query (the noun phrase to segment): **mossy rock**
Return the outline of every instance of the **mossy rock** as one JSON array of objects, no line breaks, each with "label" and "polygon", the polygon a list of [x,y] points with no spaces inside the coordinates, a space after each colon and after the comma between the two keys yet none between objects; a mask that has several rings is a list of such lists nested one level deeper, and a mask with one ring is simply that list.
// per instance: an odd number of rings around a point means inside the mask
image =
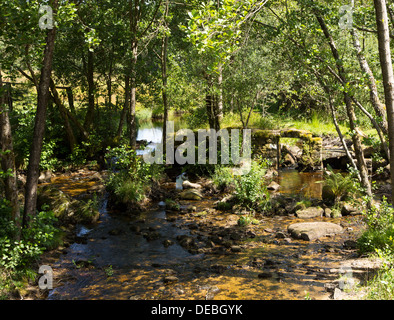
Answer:
[{"label": "mossy rock", "polygon": [[327,204],[331,204],[335,202],[335,195],[331,188],[330,187],[325,185],[322,189],[322,198],[323,202]]},{"label": "mossy rock", "polygon": [[184,200],[200,200],[204,197],[203,196],[198,190],[192,189],[186,189],[180,193],[180,198]]},{"label": "mossy rock", "polygon": [[72,199],[68,196],[62,191],[57,188],[50,186],[46,186],[38,188],[37,199],[37,209],[42,210],[45,205],[49,206],[49,209],[53,211],[54,215],[59,219],[62,219],[70,215],[74,214],[72,202]]},{"label": "mossy rock", "polygon": [[38,189],[37,200],[37,208],[42,211],[47,205],[61,223],[96,223],[99,217],[99,213],[93,200],[81,201],[83,200],[75,200],[56,187],[52,186],[45,186]]}]

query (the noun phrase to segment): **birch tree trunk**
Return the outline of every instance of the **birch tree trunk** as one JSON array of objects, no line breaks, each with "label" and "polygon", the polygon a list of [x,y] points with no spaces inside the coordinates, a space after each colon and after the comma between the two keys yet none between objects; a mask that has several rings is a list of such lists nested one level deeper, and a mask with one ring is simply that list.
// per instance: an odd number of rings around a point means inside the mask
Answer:
[{"label": "birch tree trunk", "polygon": [[[394,175],[392,171],[394,167],[394,78],[390,46],[390,38],[387,9],[385,0],[374,0],[374,4],[375,10],[378,35],[378,42],[380,62],[382,71],[384,91],[388,125],[389,148],[390,152],[390,161],[391,183],[392,187],[394,187]],[[394,192],[392,192],[392,203],[394,203]]]},{"label": "birch tree trunk", "polygon": [[[350,128],[352,135],[353,145],[356,158],[357,162],[357,167],[359,171],[360,176],[362,185],[366,192],[367,196],[372,197],[372,190],[370,180],[369,182],[368,172],[365,160],[359,133],[359,128],[357,126],[357,121],[354,108],[351,97],[344,89],[344,100],[349,121]],[[349,85],[344,67],[343,66],[340,61],[341,61],[340,56],[333,38],[332,37],[325,22],[320,13],[316,10],[313,12],[317,19],[329,44],[332,55],[335,60],[339,76],[345,88]]]}]

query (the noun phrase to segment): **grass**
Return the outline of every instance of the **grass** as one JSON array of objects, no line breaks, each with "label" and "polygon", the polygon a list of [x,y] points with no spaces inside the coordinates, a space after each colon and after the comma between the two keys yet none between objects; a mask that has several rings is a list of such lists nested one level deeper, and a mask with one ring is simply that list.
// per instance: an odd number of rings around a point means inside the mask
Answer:
[{"label": "grass", "polygon": [[[335,126],[331,120],[327,120],[315,113],[310,119],[296,119],[287,116],[275,114],[271,114],[263,118],[258,112],[253,112],[251,115],[248,126],[249,128],[258,129],[274,130],[292,128],[302,130],[307,130],[318,136],[325,134],[329,134],[338,135]],[[227,128],[238,127],[242,124],[239,113],[227,113],[224,117],[222,123],[222,128]],[[344,136],[348,131],[348,127],[344,124],[340,124],[340,128]],[[368,130],[367,134],[373,134],[375,130]],[[247,118],[246,112],[243,116]]]}]

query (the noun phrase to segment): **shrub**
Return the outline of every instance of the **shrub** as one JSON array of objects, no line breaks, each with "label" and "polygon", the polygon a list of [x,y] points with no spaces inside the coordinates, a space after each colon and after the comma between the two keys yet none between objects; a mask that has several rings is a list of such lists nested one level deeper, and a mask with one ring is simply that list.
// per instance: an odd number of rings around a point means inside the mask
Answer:
[{"label": "shrub", "polygon": [[231,167],[218,167],[212,177],[215,186],[220,190],[234,190],[234,194],[233,199],[235,203],[245,208],[262,212],[268,210],[270,207],[270,198],[267,189],[264,177],[266,173],[266,162],[258,159],[252,161],[251,169],[247,174],[241,175],[234,175]]},{"label": "shrub", "polygon": [[144,162],[142,158],[137,156],[135,151],[127,146],[122,146],[114,148],[107,148],[107,160],[113,172],[106,183],[107,189],[114,195],[117,202],[125,204],[137,204],[145,199],[150,192],[151,188],[161,178],[162,170],[158,165],[154,164],[151,165]]},{"label": "shrub", "polygon": [[3,215],[0,217],[0,267],[7,270],[16,271],[26,268],[43,253],[46,249],[50,249],[56,246],[60,243],[60,231],[54,226],[57,220],[51,211],[43,211],[30,219],[30,223],[29,227],[24,229],[21,235],[20,240],[16,240],[17,227],[15,223]]},{"label": "shrub", "polygon": [[247,226],[251,224],[253,224],[255,225],[259,223],[260,222],[251,215],[244,215],[239,218],[237,224],[239,225],[237,226],[243,227]]},{"label": "shrub", "polygon": [[237,203],[249,209],[254,209],[258,211],[264,211],[268,209],[270,205],[269,198],[269,194],[265,182],[265,177],[266,169],[259,163],[253,160],[250,172],[235,179],[235,196]]},{"label": "shrub", "polygon": [[366,212],[365,220],[367,228],[358,241],[359,250],[363,253],[370,252],[375,252],[380,250],[384,250],[388,252],[394,253],[394,210],[388,203],[386,198],[384,197],[382,202],[379,207],[374,206]]},{"label": "shrub", "polygon": [[214,184],[219,191],[224,191],[230,187],[231,186],[233,186],[234,176],[232,170],[232,168],[223,166],[218,166],[215,170],[212,176],[212,180]]}]

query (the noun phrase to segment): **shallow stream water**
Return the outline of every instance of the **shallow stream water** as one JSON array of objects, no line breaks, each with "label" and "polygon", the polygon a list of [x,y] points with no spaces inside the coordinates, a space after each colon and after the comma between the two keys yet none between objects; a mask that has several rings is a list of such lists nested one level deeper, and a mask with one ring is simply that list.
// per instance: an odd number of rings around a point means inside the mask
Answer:
[{"label": "shallow stream water", "polygon": [[[209,198],[198,201],[181,201],[181,212],[171,212],[158,205],[147,212],[123,216],[108,211],[106,194],[100,200],[100,219],[95,226],[76,226],[76,242],[64,249],[62,253],[51,265],[54,271],[54,289],[49,292],[48,300],[71,299],[246,299],[254,300],[267,299],[327,299],[329,295],[324,288],[324,284],[333,281],[339,275],[332,272],[342,260],[354,255],[354,251],[343,250],[343,240],[356,238],[360,223],[358,217],[336,219],[316,218],[309,221],[328,221],[340,224],[345,228],[344,234],[311,242],[278,237],[279,231],[285,234],[289,224],[301,221],[294,216],[260,217],[260,224],[242,228],[237,225],[238,215],[214,210],[215,198]],[[301,194],[308,198],[321,198],[321,184],[314,183],[322,180],[322,173],[299,173],[293,170],[280,171],[277,180],[281,186],[280,192],[288,195]],[[93,187],[88,174],[77,180],[68,176],[58,177],[55,181],[64,192],[77,197]],[[192,252],[180,244],[181,237],[191,237],[199,249]],[[225,241],[220,245],[211,242],[211,238],[221,234]],[[143,136],[148,131],[139,133],[139,137],[151,141],[150,136]],[[160,132],[153,130],[154,135],[160,136]],[[186,210],[192,206],[193,210]]]}]

